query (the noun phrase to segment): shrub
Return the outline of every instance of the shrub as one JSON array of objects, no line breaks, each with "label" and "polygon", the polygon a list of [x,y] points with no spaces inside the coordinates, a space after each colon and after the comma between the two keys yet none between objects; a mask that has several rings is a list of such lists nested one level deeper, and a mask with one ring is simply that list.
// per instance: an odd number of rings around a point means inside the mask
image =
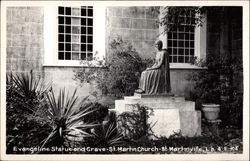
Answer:
[{"label": "shrub", "polygon": [[[242,73],[242,63],[237,59],[231,59],[228,57],[219,57],[219,54],[209,54],[206,62],[202,62],[198,60],[199,65],[208,67],[206,68],[208,69],[197,72],[196,71],[191,74],[188,79],[194,81],[194,90],[190,94],[191,99],[198,102],[203,103],[216,103],[221,105],[221,109],[220,114],[222,121],[222,125],[234,125],[240,128],[242,127],[243,102],[242,94],[237,87],[233,81],[236,74]],[[197,62],[195,59],[194,63]]]},{"label": "shrub", "polygon": [[[83,119],[84,122],[93,123],[102,124],[102,123],[108,115],[109,111],[108,108],[110,107],[106,106],[105,106],[97,102],[90,102],[85,105],[85,106],[89,106],[90,108],[89,107],[90,112],[92,110],[94,111],[92,112]],[[83,105],[82,107],[84,107]]]},{"label": "shrub", "polygon": [[[148,64],[152,63],[152,60],[142,60],[137,52],[129,42],[124,41],[120,38],[117,38],[110,43],[109,48],[109,52],[106,61],[103,68],[97,68],[90,64],[88,65],[89,69],[84,67],[79,70],[75,71],[74,79],[82,83],[93,83],[93,82],[97,84],[98,89],[100,89],[103,94],[108,95],[113,95],[116,97],[120,98],[125,95],[133,95],[134,91],[138,86],[140,75],[141,72],[145,69]],[[101,59],[99,64],[103,64]]]},{"label": "shrub", "polygon": [[[37,146],[38,143],[44,139],[44,135],[45,137],[51,129],[47,121],[37,119],[36,115],[41,112],[41,110],[45,109],[45,93],[48,92],[49,86],[45,86],[41,78],[35,78],[31,70],[31,72],[27,74],[21,73],[23,74],[11,74],[7,75],[6,90],[6,129],[7,137],[6,141],[7,147],[7,153],[30,153],[28,152],[17,152],[12,150],[14,146],[18,148],[27,147]],[[43,132],[39,130],[44,129]]]},{"label": "shrub", "polygon": [[[57,100],[53,91],[46,95],[48,102],[48,109],[43,117],[51,122],[50,126],[51,125],[53,129],[47,137],[42,143],[42,147],[46,146],[48,147],[52,146],[63,147],[70,147],[75,145],[71,143],[84,141],[84,137],[89,137],[92,135],[88,131],[98,125],[92,123],[87,123],[83,121],[85,117],[96,110],[89,110],[92,108],[90,104],[82,106],[76,103],[78,98],[76,95],[76,89],[70,97],[68,93],[66,96],[65,90],[60,90]],[[88,99],[86,96],[82,102]]]},{"label": "shrub", "polygon": [[138,105],[133,105],[133,111],[129,112],[124,112],[118,116],[117,120],[118,126],[120,130],[123,134],[125,139],[130,142],[136,142],[142,139],[149,139],[150,136],[153,136],[153,132],[151,128],[152,128],[152,124],[148,122],[148,119],[150,115],[151,115],[153,111],[151,108],[141,105],[137,104]]}]

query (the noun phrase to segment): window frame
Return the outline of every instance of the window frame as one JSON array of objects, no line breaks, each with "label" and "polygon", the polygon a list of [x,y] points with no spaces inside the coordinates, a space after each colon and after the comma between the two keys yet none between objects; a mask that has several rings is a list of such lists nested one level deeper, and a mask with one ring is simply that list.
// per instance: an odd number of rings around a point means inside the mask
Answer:
[{"label": "window frame", "polygon": [[[70,66],[74,67],[83,66],[89,66],[90,64],[96,66],[100,66],[97,60],[104,60],[106,54],[105,51],[105,40],[105,33],[106,7],[104,6],[94,6],[93,4],[93,57],[95,57],[95,59],[90,61],[84,60],[59,60],[58,55],[58,42],[59,44],[58,37],[58,7],[61,6],[65,6],[63,5],[59,5],[55,6],[45,6],[44,9],[44,59],[43,66]],[[80,6],[69,6],[72,7],[80,7],[83,5],[78,5]]]}]

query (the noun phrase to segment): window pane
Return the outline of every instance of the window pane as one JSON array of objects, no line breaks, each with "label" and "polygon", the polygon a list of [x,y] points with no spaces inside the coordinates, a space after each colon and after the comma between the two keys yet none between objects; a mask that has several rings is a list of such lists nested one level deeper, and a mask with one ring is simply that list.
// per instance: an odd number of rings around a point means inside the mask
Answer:
[{"label": "window pane", "polygon": [[185,49],[185,55],[189,55],[189,49]]},{"label": "window pane", "polygon": [[81,34],[86,34],[86,27],[81,27]]},{"label": "window pane", "polygon": [[178,34],[179,38],[180,39],[184,39],[184,33],[180,33]]},{"label": "window pane", "polygon": [[168,48],[169,55],[172,55],[172,48]]},{"label": "window pane", "polygon": [[81,44],[81,51],[86,51],[86,44]]},{"label": "window pane", "polygon": [[177,39],[177,33],[173,33],[173,39]]},{"label": "window pane", "polygon": [[194,53],[194,49],[190,49],[190,55],[192,55],[193,57]]},{"label": "window pane", "polygon": [[190,27],[190,31],[193,32],[194,32],[194,27],[192,27],[194,26]]},{"label": "window pane", "polygon": [[87,47],[88,51],[93,51],[93,46],[90,44],[89,43]]},{"label": "window pane", "polygon": [[72,21],[72,25],[80,25],[80,18],[73,18],[71,19]]},{"label": "window pane", "polygon": [[93,34],[93,30],[92,27],[88,27],[88,34]]},{"label": "window pane", "polygon": [[72,15],[76,16],[80,16],[80,9],[78,8],[72,8]]},{"label": "window pane", "polygon": [[189,41],[185,41],[185,47],[189,47]]},{"label": "window pane", "polygon": [[66,33],[71,33],[71,27],[70,26],[66,26]]},{"label": "window pane", "polygon": [[86,53],[81,53],[81,60],[86,60]]},{"label": "window pane", "polygon": [[173,54],[172,52],[173,55],[177,55],[177,49],[175,47],[173,50]]},{"label": "window pane", "polygon": [[93,16],[93,9],[88,9],[88,16]]},{"label": "window pane", "polygon": [[59,52],[58,57],[59,60],[64,60],[64,53],[63,52]]},{"label": "window pane", "polygon": [[72,35],[72,42],[77,42],[78,44],[80,37],[79,35],[78,35]]},{"label": "window pane", "polygon": [[175,63],[177,63],[177,56],[173,56],[173,60],[171,60]]},{"label": "window pane", "polygon": [[58,13],[60,14],[64,14],[64,7],[58,7]]},{"label": "window pane", "polygon": [[87,19],[87,22],[88,26],[93,26],[93,19]]},{"label": "window pane", "polygon": [[80,27],[76,26],[73,26],[72,29],[72,33],[75,34],[79,34],[80,32]]},{"label": "window pane", "polygon": [[66,15],[71,15],[71,8],[70,7],[66,7]]},{"label": "window pane", "polygon": [[81,9],[81,16],[86,16],[86,9]]},{"label": "window pane", "polygon": [[78,52],[73,52],[72,55],[72,60],[79,60],[80,59],[79,54]]},{"label": "window pane", "polygon": [[86,36],[81,36],[81,41],[82,43],[86,43]]},{"label": "window pane", "polygon": [[66,17],[66,24],[69,25],[71,24],[71,18],[70,17]]},{"label": "window pane", "polygon": [[64,17],[60,17],[62,16],[58,17],[58,23],[60,24],[64,24]]},{"label": "window pane", "polygon": [[189,32],[190,31],[190,27],[189,26],[185,26],[185,32]]},{"label": "window pane", "polygon": [[59,26],[58,29],[59,34],[60,33],[64,33],[64,26]]},{"label": "window pane", "polygon": [[65,60],[71,60],[71,53],[70,52],[66,52],[65,55]]},{"label": "window pane", "polygon": [[178,43],[178,47],[184,47],[184,41],[179,41]]},{"label": "window pane", "polygon": [[65,46],[66,50],[65,48],[66,51],[71,51],[71,45],[70,44],[66,44]]},{"label": "window pane", "polygon": [[67,42],[71,42],[71,35],[66,35],[65,38],[66,43]]},{"label": "window pane", "polygon": [[87,24],[86,19],[87,18],[81,18],[81,25],[85,25],[84,26]]},{"label": "window pane", "polygon": [[59,50],[63,51],[64,49],[64,44],[63,43],[59,43],[58,46],[58,50]]},{"label": "window pane", "polygon": [[168,47],[171,47],[172,45],[172,40],[168,40]]},{"label": "window pane", "polygon": [[184,57],[183,56],[179,56],[178,59],[179,64],[180,63],[184,63]]},{"label": "window pane", "polygon": [[87,58],[88,62],[89,61],[93,60],[93,53],[88,53]]},{"label": "window pane", "polygon": [[173,42],[173,47],[177,47],[177,41],[175,39]]},{"label": "window pane", "polygon": [[88,43],[93,43],[93,37],[92,36],[88,36]]},{"label": "window pane", "polygon": [[194,40],[194,34],[190,34],[190,40]]},{"label": "window pane", "polygon": [[194,41],[190,41],[190,47],[192,47],[193,49],[194,45]]},{"label": "window pane", "polygon": [[58,39],[59,42],[64,42],[64,35],[63,34],[59,34]]},{"label": "window pane", "polygon": [[179,51],[178,50],[178,55],[184,55],[184,49],[178,49]]},{"label": "window pane", "polygon": [[80,45],[78,44],[72,44],[72,51],[79,51],[80,49]]},{"label": "window pane", "polygon": [[185,63],[189,63],[190,62],[190,58],[186,56],[185,59]]}]

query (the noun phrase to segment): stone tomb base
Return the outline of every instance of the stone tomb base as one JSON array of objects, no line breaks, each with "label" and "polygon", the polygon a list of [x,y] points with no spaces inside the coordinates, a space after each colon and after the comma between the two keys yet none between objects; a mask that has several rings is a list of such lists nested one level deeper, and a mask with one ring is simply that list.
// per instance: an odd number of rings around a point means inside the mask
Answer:
[{"label": "stone tomb base", "polygon": [[169,137],[169,136],[179,132],[184,136],[192,137],[201,135],[201,112],[195,110],[195,103],[191,101],[186,101],[183,97],[179,97],[168,95],[145,95],[136,94],[133,96],[125,96],[123,100],[115,100],[115,111],[119,114],[132,111],[133,105],[138,104],[147,106],[153,109],[153,115],[150,116],[149,121],[150,123],[155,124],[152,129],[156,136],[162,136]]}]

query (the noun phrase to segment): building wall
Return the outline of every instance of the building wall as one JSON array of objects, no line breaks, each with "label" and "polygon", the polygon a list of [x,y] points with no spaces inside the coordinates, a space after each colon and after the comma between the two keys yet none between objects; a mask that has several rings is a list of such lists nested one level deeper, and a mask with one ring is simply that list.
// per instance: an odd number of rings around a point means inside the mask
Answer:
[{"label": "building wall", "polygon": [[7,44],[7,51],[6,68],[7,72],[28,72],[32,69],[36,73],[43,76],[43,69],[42,65],[44,52],[43,29],[43,7],[8,7],[7,10],[7,20],[6,18],[7,28],[6,38]]},{"label": "building wall", "polygon": [[[157,23],[158,19],[158,14],[151,12],[149,7],[107,7],[106,14],[107,14],[106,19],[106,46],[115,38],[120,37],[124,40],[131,42],[133,46],[136,50],[142,57],[147,58],[154,57],[155,53],[154,44],[157,39],[159,35],[159,27]],[[107,52],[108,55],[108,49]]]}]

